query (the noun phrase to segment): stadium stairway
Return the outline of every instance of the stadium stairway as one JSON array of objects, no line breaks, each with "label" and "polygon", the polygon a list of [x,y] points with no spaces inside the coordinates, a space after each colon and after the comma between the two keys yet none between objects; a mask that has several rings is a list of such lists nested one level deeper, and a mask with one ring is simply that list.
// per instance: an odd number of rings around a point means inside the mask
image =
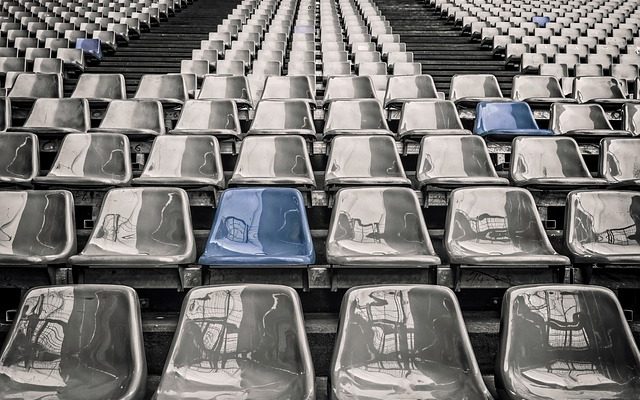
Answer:
[{"label": "stadium stairway", "polygon": [[456,74],[480,74],[484,73],[496,75],[505,96],[509,96],[513,77],[517,74],[517,70],[506,70],[504,64],[504,60],[493,58],[490,49],[482,48],[478,42],[472,42],[468,35],[462,36],[460,27],[454,26],[453,22],[448,21],[432,6],[423,1],[415,0],[380,0],[375,2],[393,28],[393,32],[399,34],[402,41],[406,43],[408,52],[414,52],[414,61],[422,63],[422,72],[432,76],[438,90],[448,95],[451,77]]},{"label": "stadium stairway", "polygon": [[[180,73],[180,63],[182,59],[190,59],[192,50],[200,48],[200,41],[208,39],[208,33],[216,30],[216,26],[227,16],[238,3],[236,0],[198,0],[178,12],[167,21],[163,21],[160,26],[152,27],[150,32],[144,32],[140,39],[132,39],[127,47],[120,46],[115,55],[107,55],[99,65],[90,66],[86,69],[85,73],[122,73],[125,77],[127,85],[127,97],[133,97],[142,74],[157,74]],[[69,96],[77,83],[77,79],[65,79],[65,96]]]}]

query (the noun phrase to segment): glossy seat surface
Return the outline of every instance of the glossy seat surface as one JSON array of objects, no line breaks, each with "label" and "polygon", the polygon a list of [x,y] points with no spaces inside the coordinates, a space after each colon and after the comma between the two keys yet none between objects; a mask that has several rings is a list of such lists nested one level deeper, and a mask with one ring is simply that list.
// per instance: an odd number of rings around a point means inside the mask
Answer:
[{"label": "glossy seat surface", "polygon": [[249,136],[243,140],[242,147],[232,176],[229,182],[230,185],[260,185],[264,186],[273,185],[299,186],[310,188],[315,186],[315,180],[309,156],[309,152],[304,138],[296,135],[280,135],[276,136]]},{"label": "glossy seat surface", "polygon": [[623,107],[623,129],[627,131],[631,132],[632,135],[636,136],[640,135],[640,104],[636,103],[626,103]]},{"label": "glossy seat surface", "polygon": [[388,187],[376,187],[374,188],[347,188],[339,190],[336,196],[326,244],[327,260],[330,264],[349,267],[417,267],[440,264],[440,260],[434,251],[416,194],[410,188]]},{"label": "glossy seat surface", "polygon": [[189,187],[194,186],[210,186],[224,188],[224,176],[218,141],[215,137],[204,135],[191,135],[181,136],[167,135],[156,137],[144,169],[141,175],[133,180],[133,184],[147,185]]},{"label": "glossy seat surface", "polygon": [[105,114],[98,128],[92,128],[90,132],[107,132],[122,133],[128,136],[135,137],[155,136],[165,134],[164,116],[162,104],[158,101],[154,100],[132,100],[114,100],[110,102]]},{"label": "glossy seat surface", "polygon": [[267,78],[262,97],[263,100],[277,100],[292,99],[309,101],[315,105],[315,89],[312,85],[311,80],[305,76],[271,76]]},{"label": "glossy seat surface", "polygon": [[299,191],[291,188],[244,188],[242,189],[228,189],[221,196],[204,253],[199,260],[199,264],[210,265],[303,265],[314,264],[315,254],[308,225],[304,201]]},{"label": "glossy seat surface", "polygon": [[191,290],[184,300],[181,315],[173,342],[156,395],[155,400],[186,399],[254,399],[311,400],[315,398],[313,366],[305,331],[300,301],[295,291],[288,287],[272,285],[238,285],[234,286],[205,286]]},{"label": "glossy seat surface", "polygon": [[29,133],[5,133],[0,134],[0,184],[16,184],[29,183],[33,178],[39,174],[39,143],[36,135]]},{"label": "glossy seat surface", "polygon": [[389,129],[382,108],[377,100],[373,99],[363,99],[359,100],[338,100],[331,102],[327,111],[324,129],[324,135],[328,138],[339,134],[390,135],[394,135]]},{"label": "glossy seat surface", "polygon": [[290,134],[300,135],[315,138],[316,133],[312,114],[308,102],[301,100],[263,100],[258,103],[253,121],[247,135],[278,135],[282,134],[286,135]]},{"label": "glossy seat surface", "polygon": [[49,185],[90,186],[114,186],[126,184],[131,180],[132,175],[130,157],[130,146],[128,138],[121,134],[100,133],[102,134],[70,134],[65,136],[55,160],[47,175],[33,178],[35,183]]},{"label": "glossy seat surface", "polygon": [[353,288],[346,293],[342,305],[339,329],[331,369],[332,398],[337,400],[356,399],[378,400],[421,399],[461,399],[487,400],[492,399],[482,379],[466,330],[458,302],[453,292],[446,287],[421,285],[395,285],[391,286],[367,286]]},{"label": "glossy seat surface", "polygon": [[616,78],[610,77],[588,76],[583,76],[575,78],[573,86],[573,97],[581,103],[585,103],[592,102],[604,104],[622,104],[629,100],[627,100],[620,83]]},{"label": "glossy seat surface", "polygon": [[420,137],[426,135],[444,134],[451,135],[464,135],[472,133],[464,128],[458,114],[455,104],[450,101],[438,100],[436,101],[408,101],[403,104],[402,110],[398,127],[398,135],[400,138],[411,137]]},{"label": "glossy seat surface", "polygon": [[547,105],[556,102],[575,102],[575,99],[565,98],[562,88],[557,78],[552,76],[519,75],[514,77],[512,89],[512,99],[519,101],[524,101],[531,104]]},{"label": "glossy seat surface", "polygon": [[451,192],[445,228],[444,246],[451,263],[469,265],[568,265],[570,260],[560,255],[553,249],[544,230],[532,196],[528,191],[520,188],[494,187],[459,188]]},{"label": "glossy seat surface", "polygon": [[590,137],[613,136],[631,136],[630,132],[623,130],[614,130],[609,122],[603,109],[599,104],[563,104],[557,103],[552,105],[550,118],[549,127],[556,135],[564,135]]},{"label": "glossy seat surface", "polygon": [[211,134],[223,138],[241,138],[242,134],[236,104],[230,100],[188,100],[184,105],[178,121],[174,129],[169,132],[171,134],[177,134],[181,135],[190,134]]},{"label": "glossy seat surface", "polygon": [[22,100],[34,100],[38,98],[63,98],[62,76],[58,74],[22,73],[21,73],[16,79],[7,96],[11,98],[14,102]]},{"label": "glossy seat surface", "polygon": [[403,103],[408,100],[425,99],[438,99],[437,92],[432,76],[427,75],[406,75],[404,76],[391,76],[389,78],[384,101],[385,108],[402,106]]},{"label": "glossy seat surface", "polygon": [[477,136],[465,135],[437,135],[423,137],[420,146],[421,150],[418,159],[418,165],[416,171],[416,177],[420,185],[449,186],[482,185],[496,185],[509,184],[507,179],[498,177],[490,158],[487,147],[483,139]]},{"label": "glossy seat surface", "polygon": [[143,75],[140,81],[136,92],[134,98],[139,99],[159,100],[163,105],[172,106],[177,106],[181,105],[189,98],[186,86],[183,77],[178,74],[168,74],[164,75]]},{"label": "glossy seat surface", "polygon": [[450,87],[450,100],[462,105],[474,105],[481,101],[500,101],[503,97],[498,81],[494,75],[484,74],[471,74],[467,75],[453,75]]},{"label": "glossy seat surface", "polygon": [[640,158],[637,157],[640,151],[640,143],[633,138],[602,138],[600,146],[601,150],[599,171],[601,176],[610,183],[614,184],[634,186],[640,184]]},{"label": "glossy seat surface", "polygon": [[122,74],[92,74],[86,73],[81,75],[71,97],[76,98],[87,98],[90,102],[105,103],[115,99],[126,99],[126,90],[125,79]]},{"label": "glossy seat surface", "polygon": [[512,400],[525,398],[534,400],[551,399],[631,399],[640,397],[640,356],[621,308],[614,294],[610,290],[596,286],[568,285],[517,286],[506,291],[502,306],[502,319],[496,373],[496,385],[502,398]]},{"label": "glossy seat surface", "polygon": [[13,127],[8,129],[15,131],[28,132],[32,132],[39,135],[57,135],[69,133],[78,133],[86,132],[90,127],[89,105],[86,99],[56,99],[42,98],[35,101],[31,111],[26,121],[22,127]]},{"label": "glossy seat surface", "polygon": [[110,190],[105,197],[99,214],[90,237],[83,251],[76,256],[70,258],[70,262],[75,265],[146,265],[187,264],[195,262],[195,247],[187,195],[184,190],[177,188],[124,188]]},{"label": "glossy seat surface", "polygon": [[0,358],[0,399],[53,399],[140,400],[144,397],[146,374],[146,365],[143,350],[141,322],[137,295],[133,289],[124,286],[102,285],[76,285],[72,286],[54,286],[31,289],[24,297]]},{"label": "glossy seat surface", "polygon": [[73,206],[74,202],[70,192],[62,190],[42,190],[36,191],[29,190],[25,191],[6,191],[0,192],[0,207],[2,211],[0,215],[0,265],[50,264],[64,264],[68,257],[76,253],[76,236]]},{"label": "glossy seat surface", "polygon": [[534,136],[549,135],[553,135],[552,131],[543,129],[539,129],[530,108],[528,104],[524,102],[481,102],[477,104],[476,112],[476,116],[474,128],[474,134],[484,136],[506,137],[532,135]]},{"label": "glossy seat surface", "polygon": [[375,99],[375,90],[369,77],[363,76],[335,76],[328,79],[324,99],[324,104],[327,105],[336,100],[365,99]]},{"label": "glossy seat surface", "polygon": [[575,261],[580,263],[627,264],[640,264],[640,238],[637,233],[640,213],[640,192],[607,190],[608,191],[575,191],[570,193],[567,198],[565,240],[566,246]]},{"label": "glossy seat surface", "polygon": [[240,108],[252,107],[253,102],[247,78],[243,76],[217,76],[209,75],[204,78],[198,99],[225,99],[234,101]]},{"label": "glossy seat surface", "polygon": [[325,174],[325,185],[332,188],[343,186],[366,185],[410,185],[410,181],[406,176],[393,138],[386,136],[337,136],[331,142],[331,146]]},{"label": "glossy seat surface", "polygon": [[560,187],[601,185],[606,183],[604,179],[592,178],[581,154],[578,145],[574,139],[569,137],[518,137],[513,140],[510,167],[510,178],[516,185],[531,186],[555,186]]}]

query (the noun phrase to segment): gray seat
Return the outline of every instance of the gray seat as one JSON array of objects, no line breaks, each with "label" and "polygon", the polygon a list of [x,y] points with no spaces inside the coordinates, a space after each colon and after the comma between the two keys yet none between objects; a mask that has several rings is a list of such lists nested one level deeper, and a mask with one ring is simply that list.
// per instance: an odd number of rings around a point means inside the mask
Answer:
[{"label": "gray seat", "polygon": [[95,74],[85,73],[80,76],[76,86],[71,96],[73,98],[84,98],[88,100],[91,105],[106,106],[111,100],[121,100],[126,99],[126,90],[125,79],[122,74]]},{"label": "gray seat", "polygon": [[493,102],[500,101],[511,101],[507,98],[504,98],[497,80],[494,75],[482,74],[470,74],[466,75],[455,75],[452,77],[449,96],[451,101],[455,102],[458,105],[469,107],[475,107],[476,104],[483,101],[489,101]]},{"label": "gray seat", "polygon": [[235,102],[239,108],[252,108],[253,102],[247,78],[243,76],[219,76],[209,75],[204,78],[198,99],[220,99],[231,100]]},{"label": "gray seat", "polygon": [[21,132],[31,132],[40,135],[61,135],[69,133],[85,133],[90,127],[89,105],[86,99],[72,98],[62,98],[58,99],[40,98],[35,101],[31,111],[25,123],[22,127],[11,127],[10,130]]},{"label": "gray seat", "polygon": [[557,78],[552,76],[518,75],[513,77],[512,94],[512,98],[517,101],[524,101],[533,106],[549,107],[553,103],[573,103],[577,100],[570,98],[565,98],[562,88]]},{"label": "gray seat", "polygon": [[315,82],[311,82],[309,78],[305,76],[269,76],[266,81],[261,100],[280,100],[291,99],[308,101],[313,106],[315,106]]},{"label": "gray seat", "polygon": [[63,93],[62,76],[57,74],[22,73],[17,76],[8,95],[14,104],[21,102],[32,102],[39,98],[63,98]]},{"label": "gray seat", "polygon": [[398,127],[398,135],[401,139],[419,137],[430,135],[442,134],[447,135],[471,135],[470,131],[464,128],[458,114],[455,104],[450,101],[439,100],[437,101],[408,101],[403,104],[402,110]]},{"label": "gray seat", "polygon": [[140,81],[136,92],[134,98],[139,99],[156,100],[161,102],[164,107],[180,107],[189,98],[187,88],[183,77],[178,74],[168,74],[164,75],[143,75]]},{"label": "gray seat", "polygon": [[384,108],[401,108],[404,103],[411,100],[428,99],[438,100],[437,90],[431,76],[429,75],[408,75],[404,76],[393,76],[389,77],[385,95]]},{"label": "gray seat", "polygon": [[19,184],[30,184],[33,178],[39,174],[39,143],[37,136],[31,133],[5,132],[0,134],[0,184],[6,184],[10,185]]},{"label": "gray seat", "polygon": [[389,129],[382,108],[377,100],[373,99],[360,99],[358,100],[335,100],[330,104],[325,117],[324,134],[324,138],[330,138],[336,135],[342,134],[363,135],[369,135],[374,134],[395,136]]},{"label": "gray seat", "polygon": [[369,77],[365,76],[335,76],[328,79],[324,97],[324,103],[325,107],[335,101],[342,100],[365,99],[376,99],[375,90]]},{"label": "gray seat", "polygon": [[184,134],[211,135],[222,138],[228,138],[241,139],[242,135],[236,103],[230,100],[188,100],[183,107],[180,117],[174,129],[168,132],[171,134],[186,135]]},{"label": "gray seat", "polygon": [[308,102],[301,100],[262,100],[258,104],[248,135],[287,135],[292,134],[299,135],[314,139],[316,135],[313,117]]},{"label": "gray seat", "polygon": [[602,107],[597,104],[566,104],[554,103],[551,108],[549,128],[557,135],[564,135],[588,137],[615,136],[631,136],[630,132],[623,130],[614,130],[610,124]]},{"label": "gray seat", "polygon": [[624,89],[620,82],[616,78],[610,77],[585,76],[575,78],[573,88],[573,97],[581,103],[597,103],[604,106],[611,105],[620,105],[628,101],[625,96]]},{"label": "gray seat", "polygon": [[633,138],[602,138],[600,145],[600,159],[599,172],[602,177],[607,180],[610,184],[620,186],[640,186],[640,158],[637,156],[640,151],[640,142]]},{"label": "gray seat", "polygon": [[162,104],[158,101],[154,100],[145,100],[132,99],[128,100],[111,100],[105,114],[98,128],[92,128],[89,132],[103,132],[122,133],[132,137],[156,136],[165,134],[164,116]]}]

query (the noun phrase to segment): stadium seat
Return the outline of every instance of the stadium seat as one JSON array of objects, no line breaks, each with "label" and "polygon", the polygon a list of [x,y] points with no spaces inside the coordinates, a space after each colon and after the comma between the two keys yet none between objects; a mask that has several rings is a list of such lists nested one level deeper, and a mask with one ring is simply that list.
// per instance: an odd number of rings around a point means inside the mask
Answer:
[{"label": "stadium seat", "polygon": [[611,105],[620,105],[628,101],[625,96],[624,89],[620,83],[616,78],[610,77],[583,76],[575,78],[573,89],[574,92],[573,96],[580,103],[597,103],[604,106]]},{"label": "stadium seat", "polygon": [[451,192],[443,241],[446,253],[452,264],[463,265],[497,266],[568,265],[570,259],[557,253],[551,245],[543,227],[532,196],[527,190],[521,188],[501,187],[487,187],[461,188]]},{"label": "stadium seat", "polygon": [[516,137],[512,143],[510,170],[510,176],[513,183],[519,186],[553,187],[558,188],[589,186],[596,186],[606,184],[606,180],[592,177],[580,153],[578,145],[574,139],[569,137]]},{"label": "stadium seat", "polygon": [[481,137],[468,135],[431,135],[422,137],[416,170],[416,178],[420,186],[452,187],[490,185],[503,185],[509,183],[507,179],[498,177],[490,158],[485,142]]},{"label": "stadium seat", "polygon": [[325,107],[329,106],[332,102],[342,100],[365,99],[376,99],[375,90],[369,77],[365,76],[333,76],[335,77],[330,77],[327,83],[324,98],[324,103]]},{"label": "stadium seat", "polygon": [[122,74],[93,74],[85,73],[79,76],[78,82],[71,96],[73,98],[84,98],[88,100],[90,105],[101,106],[106,106],[112,100],[121,100],[126,99],[126,90],[125,79]]},{"label": "stadium seat", "polygon": [[377,185],[395,185],[410,186],[411,182],[406,176],[397,150],[395,141],[391,137],[374,135],[370,136],[336,136],[331,142],[330,151],[324,176],[327,189],[331,191],[344,186]]},{"label": "stadium seat", "polygon": [[635,102],[631,103],[632,102],[624,104],[623,109],[623,129],[630,132],[634,136],[638,136],[640,133],[640,104]]},{"label": "stadium seat", "polygon": [[512,98],[517,101],[523,101],[533,106],[549,107],[553,103],[573,103],[577,100],[570,98],[565,98],[562,88],[557,78],[553,76],[542,76],[518,75],[513,77],[512,92]]},{"label": "stadium seat", "polygon": [[497,355],[496,386],[501,399],[582,398],[596,399],[613,398],[634,398],[640,396],[640,389],[637,378],[640,373],[639,353],[621,307],[612,291],[598,286],[568,285],[532,285],[509,288],[503,297],[500,336],[500,344]]},{"label": "stadium seat", "polygon": [[218,141],[215,137],[204,135],[189,135],[181,136],[168,135],[156,137],[144,169],[139,177],[132,180],[135,185],[190,187],[208,187],[224,188],[224,176]]},{"label": "stadium seat", "polygon": [[472,134],[469,130],[464,129],[455,105],[452,101],[408,101],[403,104],[398,130],[398,136],[403,139],[405,138],[420,137],[427,135],[441,134],[454,135],[461,135]]},{"label": "stadium seat", "polygon": [[157,391],[154,399],[161,400],[193,398],[195,393],[199,397],[212,398],[291,399],[310,400],[315,398],[314,372],[309,345],[307,341],[300,300],[295,290],[285,286],[244,284],[229,286],[206,286],[193,289],[186,296],[176,331],[175,339],[169,353]]},{"label": "stadium seat", "polygon": [[431,76],[427,75],[406,75],[404,76],[393,76],[389,77],[384,101],[384,108],[401,108],[404,103],[408,101],[424,99],[438,99],[437,90]]},{"label": "stadium seat", "polygon": [[248,135],[299,135],[315,139],[316,134],[311,111],[308,102],[299,100],[262,100],[258,104]]},{"label": "stadium seat", "polygon": [[344,266],[348,267],[413,268],[440,264],[440,259],[434,251],[426,226],[418,199],[414,191],[408,188],[390,187],[376,187],[374,188],[347,188],[339,190],[336,195],[326,245],[326,255],[328,263],[335,267]]},{"label": "stadium seat", "polygon": [[0,359],[0,397],[5,399],[16,398],[91,398],[97,400],[140,400],[144,398],[147,374],[138,297],[133,289],[124,286],[108,285],[74,285],[68,286],[36,287],[28,291],[23,299]]},{"label": "stadium seat", "polygon": [[178,107],[183,105],[185,101],[189,98],[186,86],[182,75],[167,74],[165,75],[143,75],[140,81],[136,92],[134,98],[139,99],[156,100],[161,102],[164,107]]},{"label": "stadium seat", "polygon": [[0,134],[0,185],[15,185],[30,184],[33,178],[39,174],[39,143],[36,135],[29,133],[21,133],[15,132],[9,133],[4,133]]},{"label": "stadium seat", "polygon": [[536,136],[553,135],[552,131],[539,128],[528,104],[524,102],[500,102],[496,103],[486,102],[481,102],[477,104],[476,113],[476,117],[474,127],[474,134],[495,139],[504,139],[517,136]]},{"label": "stadium seat", "polygon": [[304,76],[269,76],[266,81],[261,100],[285,100],[287,99],[302,100],[309,102],[311,106],[315,107],[315,88],[309,78]]},{"label": "stadium seat", "polygon": [[70,133],[85,133],[90,127],[89,105],[86,99],[71,98],[57,99],[41,98],[36,100],[26,121],[22,127],[12,127],[8,130],[20,132],[30,132],[40,135],[51,135],[55,136]]},{"label": "stadium seat", "polygon": [[549,127],[556,135],[564,135],[584,137],[621,136],[629,136],[632,134],[625,130],[614,130],[610,124],[602,107],[597,104],[564,104],[556,103],[551,106],[551,111]]},{"label": "stadium seat", "polygon": [[155,266],[189,264],[195,263],[195,246],[187,194],[184,190],[177,188],[120,188],[109,190],[104,198],[101,209],[88,242],[82,251],[68,260],[73,265],[96,266]]},{"label": "stadium seat", "polygon": [[204,253],[199,260],[199,264],[215,266],[230,266],[291,265],[306,266],[315,262],[315,255],[302,195],[298,190],[290,188],[237,188],[224,191],[219,202]]},{"label": "stadium seat", "polygon": [[[343,298],[338,332],[330,374],[331,390],[330,398],[338,399],[361,398],[380,400],[398,397],[421,399],[444,398],[493,399],[484,383],[472,348],[455,294],[449,288],[431,285],[358,286],[349,290]],[[455,348],[455,351],[442,351]]]},{"label": "stadium seat", "polygon": [[140,137],[161,135],[165,134],[165,128],[163,110],[162,104],[156,100],[152,100],[130,99],[131,100],[112,100],[109,104],[105,114],[98,128],[92,128],[90,132],[122,133],[131,137]]},{"label": "stadium seat", "polygon": [[130,157],[130,146],[128,138],[122,134],[114,133],[86,134],[67,134],[63,140],[55,160],[47,175],[35,177],[32,181],[38,185],[71,187],[104,186],[118,186],[128,184],[132,177]]},{"label": "stadium seat", "polygon": [[379,102],[375,99],[361,99],[357,100],[338,100],[332,101],[329,107],[325,118],[324,137],[328,139],[336,135],[345,134],[356,134],[369,135],[373,134],[384,135],[394,135],[389,129],[382,109]]},{"label": "stadium seat", "polygon": [[288,186],[310,189],[315,187],[315,180],[306,142],[302,136],[280,134],[273,136],[249,136],[244,139],[232,176],[229,182],[229,186],[267,186],[271,185]]},{"label": "stadium seat", "polygon": [[65,67],[65,71],[67,72],[70,70],[80,73],[84,72],[86,66],[86,62],[84,56],[84,52],[82,49],[72,48],[62,48],[57,50],[56,58],[62,60]]},{"label": "stadium seat", "polygon": [[[0,265],[10,266],[21,265],[41,265],[66,264],[68,257],[76,253],[76,237],[74,215],[74,201],[70,192],[62,190],[28,190],[24,191],[0,191],[0,197],[4,210],[2,216],[2,233],[4,244],[0,249]],[[4,386],[0,384],[0,395]]]},{"label": "stadium seat", "polygon": [[475,107],[477,103],[482,102],[510,101],[510,99],[503,98],[502,92],[495,75],[480,75],[453,75],[450,88],[450,100],[458,105],[465,106]]},{"label": "stadium seat", "polygon": [[600,145],[600,157],[599,172],[601,176],[607,180],[610,184],[618,186],[640,186],[640,164],[637,155],[640,150],[640,142],[637,142],[635,138],[602,138]]},{"label": "stadium seat", "polygon": [[178,121],[174,129],[168,132],[171,134],[184,135],[213,135],[222,139],[229,138],[240,139],[242,135],[236,104],[230,100],[188,100],[184,105]]},{"label": "stadium seat", "polygon": [[12,119],[12,114],[11,103],[10,99],[4,97],[0,99],[0,132],[4,132],[11,125]]},{"label": "stadium seat", "polygon": [[94,59],[98,61],[101,61],[103,57],[101,42],[99,39],[89,38],[78,38],[75,44],[75,48],[82,50],[86,58],[90,59]]},{"label": "stadium seat", "polygon": [[243,76],[217,76],[209,75],[204,78],[198,99],[222,99],[231,100],[235,102],[239,109],[252,108],[253,102],[247,78]]},{"label": "stadium seat", "polygon": [[62,76],[55,74],[25,73],[21,73],[16,78],[8,95],[11,99],[13,104],[24,102],[32,102],[39,98],[63,98],[63,93]]}]

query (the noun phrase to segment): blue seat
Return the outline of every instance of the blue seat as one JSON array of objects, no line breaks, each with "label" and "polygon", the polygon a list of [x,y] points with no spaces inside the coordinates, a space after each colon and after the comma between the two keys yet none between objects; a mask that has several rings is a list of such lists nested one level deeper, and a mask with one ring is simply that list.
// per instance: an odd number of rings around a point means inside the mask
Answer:
[{"label": "blue seat", "polygon": [[76,41],[75,49],[81,49],[89,58],[93,58],[99,61],[102,60],[103,56],[101,47],[101,43],[100,39],[93,39],[81,38]]},{"label": "blue seat", "polygon": [[532,20],[532,22],[538,25],[538,27],[543,28],[547,25],[546,24],[550,22],[550,18],[545,16],[534,16]]},{"label": "blue seat", "polygon": [[524,102],[480,102],[476,108],[476,118],[474,128],[474,134],[482,136],[487,136],[503,138],[518,136],[542,136],[553,135],[552,131],[539,128],[528,104]]},{"label": "blue seat", "polygon": [[200,258],[199,263],[206,265],[306,265],[315,263],[315,255],[302,195],[298,190],[290,188],[248,188],[226,190],[221,197],[204,254]]},{"label": "blue seat", "polygon": [[615,294],[608,289],[596,286],[568,285],[532,285],[510,288],[503,298],[500,335],[500,344],[497,355],[496,386],[502,400],[579,399],[640,399],[640,356],[630,329]]}]

